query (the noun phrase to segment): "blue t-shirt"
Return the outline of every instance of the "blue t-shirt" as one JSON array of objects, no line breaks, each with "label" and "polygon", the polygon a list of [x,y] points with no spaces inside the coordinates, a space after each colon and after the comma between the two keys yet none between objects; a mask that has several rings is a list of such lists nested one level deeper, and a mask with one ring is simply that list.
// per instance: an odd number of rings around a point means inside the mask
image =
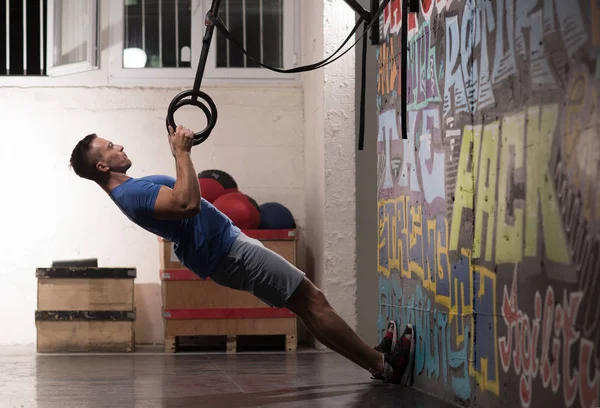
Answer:
[{"label": "blue t-shirt", "polygon": [[175,179],[169,176],[156,175],[137,178],[131,178],[112,190],[110,197],[127,217],[133,222],[142,228],[174,243],[174,251],[182,264],[202,278],[210,276],[223,256],[227,255],[235,238],[240,234],[240,229],[234,225],[230,219],[202,197],[201,202],[201,208],[199,213],[193,217],[179,220],[166,220],[154,218],[154,205],[160,189],[162,185],[173,188],[175,184]]}]

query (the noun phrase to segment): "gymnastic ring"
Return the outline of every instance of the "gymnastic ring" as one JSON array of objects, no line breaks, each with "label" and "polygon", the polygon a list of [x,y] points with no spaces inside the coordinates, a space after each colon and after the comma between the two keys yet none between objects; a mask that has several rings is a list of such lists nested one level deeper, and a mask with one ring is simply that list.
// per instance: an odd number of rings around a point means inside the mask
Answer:
[{"label": "gymnastic ring", "polygon": [[[190,99],[186,100],[182,100],[178,102],[177,103],[174,107],[174,111],[176,111],[181,107],[187,105],[193,105],[199,107],[204,113],[207,118],[209,118],[212,114],[208,108],[205,105],[198,101],[194,101],[193,99]],[[168,131],[168,129],[170,124],[168,118],[166,120],[166,125]]]},{"label": "gymnastic ring", "polygon": [[[166,120],[167,130],[169,125],[175,130],[177,126],[174,120],[174,114],[181,106],[190,105],[198,107],[203,111],[207,119],[207,124],[206,128],[199,132],[194,132],[193,143],[194,146],[204,142],[209,136],[216,124],[218,114],[217,112],[217,108],[213,100],[205,93],[201,91],[188,90],[180,93],[169,104],[167,116]],[[208,109],[206,105],[199,99],[203,99],[208,105]],[[183,99],[187,97],[192,97],[189,99]]]}]

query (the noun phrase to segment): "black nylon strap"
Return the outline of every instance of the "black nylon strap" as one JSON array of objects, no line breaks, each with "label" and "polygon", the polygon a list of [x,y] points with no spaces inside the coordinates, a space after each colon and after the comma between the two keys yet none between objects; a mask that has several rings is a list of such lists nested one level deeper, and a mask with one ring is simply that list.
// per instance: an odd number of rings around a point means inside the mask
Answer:
[{"label": "black nylon strap", "polygon": [[342,48],[351,38],[357,30],[364,18],[360,18],[350,33],[339,48],[334,53],[324,60],[312,64],[289,69],[281,69],[264,64],[249,54],[239,42],[232,36],[227,28],[217,15],[216,19],[213,15],[212,17],[212,21],[216,27],[220,30],[227,39],[234,44],[249,58],[264,68],[280,73],[296,73],[309,71],[317,69],[327,65],[335,61],[348,52],[351,48],[347,50],[342,54],[333,60],[329,61],[333,56],[339,52]]},{"label": "black nylon strap", "polygon": [[402,52],[401,61],[401,113],[401,125],[402,139],[407,139],[407,108],[406,104],[407,100],[407,70],[408,36],[408,12],[409,3],[405,0],[402,6],[402,37],[401,54]]},{"label": "black nylon strap", "polygon": [[[218,14],[210,14],[207,17],[222,33],[227,39],[233,43],[249,58],[264,68],[280,73],[296,73],[309,71],[323,67],[335,61],[343,56],[361,40],[373,25],[378,20],[380,15],[391,0],[383,0],[376,12],[371,15],[371,21],[367,21],[364,14],[359,18],[350,33],[334,53],[325,59],[319,62],[290,69],[281,69],[264,64],[249,54],[245,48],[233,37],[224,23],[223,23]],[[333,60],[328,61],[343,48],[357,31],[364,20],[365,24],[365,29],[351,47]]]},{"label": "black nylon strap", "polygon": [[[359,134],[358,146],[358,150],[363,150],[364,146],[365,128],[365,116],[366,94],[366,73],[367,51],[367,40],[365,37],[363,40],[362,58],[361,65],[361,88],[360,111]],[[365,22],[365,32],[367,29],[367,25]]]}]

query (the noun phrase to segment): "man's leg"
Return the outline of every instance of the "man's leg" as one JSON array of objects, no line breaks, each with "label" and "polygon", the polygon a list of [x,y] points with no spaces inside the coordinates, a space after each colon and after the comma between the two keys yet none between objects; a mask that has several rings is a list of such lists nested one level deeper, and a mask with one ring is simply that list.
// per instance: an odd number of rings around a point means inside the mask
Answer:
[{"label": "man's leg", "polygon": [[321,343],[362,367],[374,373],[383,373],[384,369],[383,355],[360,339],[356,334],[333,309],[321,291],[298,269],[278,254],[267,248],[259,241],[241,234],[234,242],[228,255],[211,276],[214,282],[234,289],[248,291],[266,303],[276,307],[286,307],[301,318],[308,329]]},{"label": "man's leg", "polygon": [[317,339],[327,347],[340,354],[362,367],[375,373],[383,373],[384,368],[383,355],[364,342],[333,309],[322,292],[308,279],[304,278],[287,302],[286,307],[298,316]]}]

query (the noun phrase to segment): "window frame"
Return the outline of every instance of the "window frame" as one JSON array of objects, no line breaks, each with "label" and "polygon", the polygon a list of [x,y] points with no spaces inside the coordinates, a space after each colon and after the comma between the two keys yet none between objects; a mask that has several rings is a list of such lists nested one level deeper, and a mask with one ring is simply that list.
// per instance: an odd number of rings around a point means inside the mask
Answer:
[{"label": "window frame", "polygon": [[89,23],[90,31],[89,29],[87,56],[85,61],[57,66],[55,66],[54,52],[56,44],[55,41],[55,23],[54,18],[55,0],[47,0],[46,37],[46,77],[50,78],[70,75],[99,69],[99,63],[100,59],[99,34],[100,29],[99,18],[100,12],[98,0],[86,0],[88,4]]},{"label": "window frame", "polygon": [[[110,4],[109,17],[110,24],[109,81],[129,83],[152,83],[166,86],[184,83],[194,80],[196,73],[202,48],[202,39],[205,33],[205,17],[211,5],[211,0],[191,0],[192,15],[191,38],[191,67],[179,68],[123,68],[124,30],[124,0],[112,0]],[[216,68],[216,29],[215,29],[203,76],[203,83],[217,83],[225,81],[265,81],[290,82],[298,79],[297,74],[282,74],[263,68]],[[299,0],[284,0],[284,69],[297,66],[299,53],[299,15],[300,5]]]},{"label": "window frame", "polygon": [[[272,71],[265,68],[216,68],[216,41],[217,37],[215,29],[209,54],[207,58],[205,73],[205,78],[220,79],[273,79],[282,80],[295,78],[294,74],[284,74]],[[283,69],[288,69],[297,66],[299,49],[297,40],[300,26],[298,17],[300,9],[298,0],[282,0],[283,8]],[[206,14],[210,8],[212,0],[202,0],[204,8]],[[259,59],[254,54],[253,57]]]},{"label": "window frame", "polygon": [[177,80],[193,78],[198,64],[202,42],[202,37],[203,33],[199,24],[193,24],[197,19],[202,16],[200,5],[201,0],[191,0],[192,15],[191,38],[191,67],[171,68],[123,68],[124,36],[124,4],[125,0],[112,0],[110,3],[109,18],[110,24],[110,40],[109,75],[110,79],[124,80],[128,81],[149,80],[158,80],[173,79]]}]

